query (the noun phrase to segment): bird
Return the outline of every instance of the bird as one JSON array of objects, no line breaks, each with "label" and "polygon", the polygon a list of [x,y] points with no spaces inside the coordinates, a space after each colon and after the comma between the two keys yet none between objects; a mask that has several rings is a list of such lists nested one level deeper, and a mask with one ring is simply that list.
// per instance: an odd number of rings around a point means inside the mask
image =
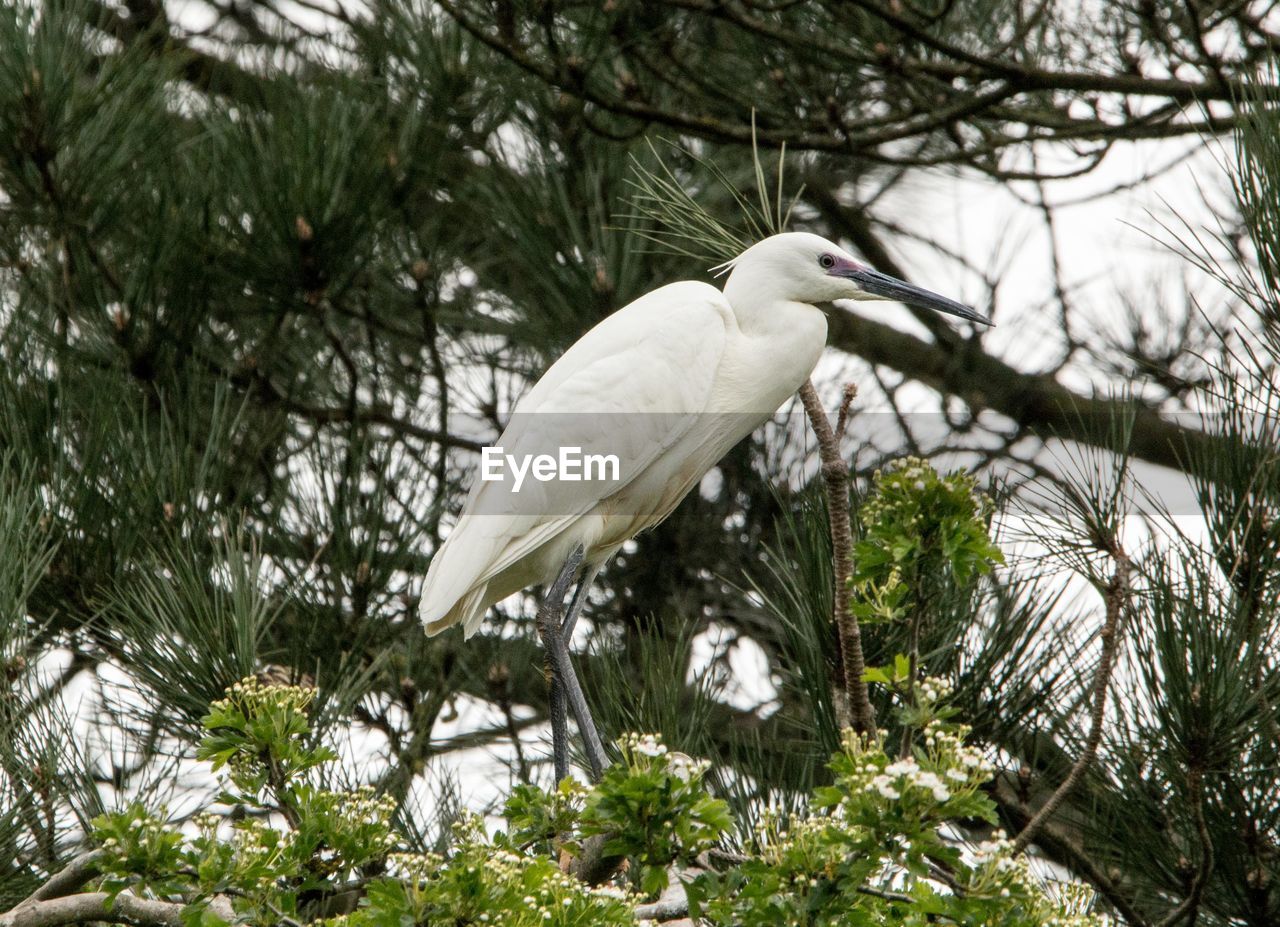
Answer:
[{"label": "bird", "polygon": [[[605,757],[565,646],[587,591],[602,566],[633,537],[663,521],[729,450],[775,414],[809,378],[826,346],[827,317],[819,305],[845,300],[892,300],[990,326],[990,321],[970,307],[873,269],[833,242],[809,232],[783,232],[763,238],[726,263],[723,290],[706,281],[688,280],[663,285],[613,312],[580,337],[546,371],[517,404],[493,448],[502,448],[497,461],[528,462],[572,447],[586,460],[617,461],[612,473],[599,466],[594,479],[561,479],[546,466],[538,480],[475,478],[458,520],[430,560],[418,610],[428,636],[460,624],[466,639],[475,634],[490,606],[529,587],[545,587],[537,628],[547,650],[552,690],[551,714],[557,782],[567,773],[566,701],[574,713],[594,777],[599,778]],[[581,579],[566,612],[563,599],[580,573]]]}]

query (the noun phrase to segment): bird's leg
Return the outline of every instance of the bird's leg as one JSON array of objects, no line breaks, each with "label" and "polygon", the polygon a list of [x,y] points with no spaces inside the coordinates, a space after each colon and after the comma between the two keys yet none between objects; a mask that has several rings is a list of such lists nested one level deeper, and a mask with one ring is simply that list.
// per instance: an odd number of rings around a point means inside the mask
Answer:
[{"label": "bird's leg", "polygon": [[606,762],[604,748],[583,694],[568,649],[577,619],[588,597],[590,589],[600,570],[600,565],[588,565],[572,598],[560,632],[561,645],[564,649],[568,687],[566,693],[570,698],[575,698],[570,693],[576,693],[576,702],[571,702],[577,724],[582,735],[593,778],[599,780]]},{"label": "bird's leg", "polygon": [[593,781],[601,779],[606,762],[605,752],[593,719],[591,715],[563,639],[557,637],[556,645],[559,650],[560,657],[558,667],[569,707],[573,714],[583,738],[585,749],[591,769]]},{"label": "bird's leg", "polygon": [[[554,719],[561,719],[558,723],[553,719],[553,756],[557,758],[556,767],[556,782],[560,781],[567,773],[568,742],[567,737],[567,723],[568,704],[564,686],[552,669],[550,650],[544,655],[549,686],[549,714]],[[567,649],[578,616],[585,602],[591,586],[599,572],[600,566],[589,566],[577,586],[560,630],[560,635]]]},{"label": "bird's leg", "polygon": [[[567,720],[563,709],[566,702],[573,714],[583,737],[593,778],[598,779],[603,771],[605,758],[603,748],[572,665],[561,627],[572,625],[570,621],[561,622],[560,614],[563,610],[564,595],[583,558],[583,550],[579,545],[570,556],[548,592],[538,614],[538,628],[552,668],[551,699],[551,714],[556,777],[558,782],[568,773],[567,740]],[[571,614],[574,620],[583,598],[576,595]]]},{"label": "bird's leg", "polygon": [[599,565],[588,565],[576,589],[561,628],[561,637],[567,644],[572,638],[572,634],[579,614],[587,598],[589,591],[601,569]]},{"label": "bird's leg", "polygon": [[549,690],[549,713],[552,729],[555,782],[560,783],[568,774],[567,702],[558,654],[560,648],[555,646],[561,624],[560,613],[563,609],[564,596],[581,562],[583,551],[580,545],[569,556],[557,577],[546,591],[537,614],[537,628],[544,647],[544,658]]},{"label": "bird's leg", "polygon": [[555,671],[551,648],[544,646],[544,670],[548,685],[549,713],[552,729],[552,740],[555,782],[559,784],[568,774],[568,757],[569,751],[567,721],[567,701],[558,675]]}]

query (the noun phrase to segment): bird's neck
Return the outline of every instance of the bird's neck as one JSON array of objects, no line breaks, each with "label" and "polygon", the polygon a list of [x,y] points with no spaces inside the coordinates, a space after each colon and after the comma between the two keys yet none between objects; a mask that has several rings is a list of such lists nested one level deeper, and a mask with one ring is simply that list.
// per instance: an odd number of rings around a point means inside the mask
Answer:
[{"label": "bird's neck", "polygon": [[798,317],[822,316],[821,310],[810,304],[795,301],[787,296],[778,284],[776,275],[745,267],[737,267],[731,274],[723,290],[726,299],[732,307],[740,329],[745,333],[753,335],[767,335],[792,329]]}]

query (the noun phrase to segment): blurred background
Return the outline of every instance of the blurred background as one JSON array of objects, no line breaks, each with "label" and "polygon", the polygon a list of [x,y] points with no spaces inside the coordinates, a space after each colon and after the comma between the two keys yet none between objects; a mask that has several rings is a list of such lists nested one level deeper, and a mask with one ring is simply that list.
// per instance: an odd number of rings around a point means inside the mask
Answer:
[{"label": "blurred background", "polygon": [[[334,2],[326,0],[58,1],[0,9],[0,503],[0,894],[13,900],[75,849],[89,817],[139,796],[187,815],[207,801],[211,780],[190,749],[209,702],[247,674],[319,687],[319,735],[342,749],[344,776],[396,796],[405,833],[434,845],[459,807],[491,810],[515,781],[550,782],[546,695],[530,595],[503,602],[476,637],[423,637],[415,607],[427,563],[458,512],[481,446],[493,441],[522,391],[583,331],[645,291],[679,278],[709,279],[716,248],[686,234],[703,214],[751,238],[750,215],[767,214],[838,241],[879,269],[973,305],[998,324],[978,332],[886,302],[832,307],[830,348],[814,379],[833,416],[848,382],[858,387],[844,444],[858,502],[873,471],[906,454],[974,472],[999,503],[993,530],[1007,561],[992,577],[936,600],[921,640],[925,668],[954,681],[959,714],[1002,769],[992,792],[1011,832],[1031,817],[1080,753],[1115,551],[1135,563],[1099,761],[1037,840],[1036,853],[1099,888],[1103,904],[1131,923],[1280,923],[1276,642],[1279,559],[1276,363],[1280,356],[1280,125],[1275,4],[1240,0],[955,0],[762,0]],[[802,799],[836,745],[830,544],[814,444],[797,404],[733,451],[664,524],[633,542],[602,573],[578,632],[579,672],[605,738],[642,730],[715,764],[715,784],[745,821]],[[906,650],[905,629],[889,622],[863,628],[870,664]]]}]

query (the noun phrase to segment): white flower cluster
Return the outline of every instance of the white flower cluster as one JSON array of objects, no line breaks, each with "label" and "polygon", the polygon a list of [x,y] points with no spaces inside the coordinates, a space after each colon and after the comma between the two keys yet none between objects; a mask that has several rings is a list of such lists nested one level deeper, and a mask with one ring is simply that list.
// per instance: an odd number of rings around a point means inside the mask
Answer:
[{"label": "white flower cluster", "polygon": [[[949,727],[937,720],[927,723],[922,733],[931,768],[923,768],[914,757],[907,757],[885,764],[882,748],[887,732],[880,731],[876,738],[862,737],[847,730],[843,748],[855,760],[858,773],[848,785],[855,791],[873,792],[890,801],[899,800],[910,789],[927,792],[936,802],[946,802],[957,789],[974,786],[990,778],[995,768],[980,749],[963,743],[969,729],[961,725]],[[917,684],[917,691],[927,700],[942,700],[949,694],[951,687],[944,679],[928,678]]]},{"label": "white flower cluster", "polygon": [[[395,799],[389,795],[378,795],[371,785],[363,785],[350,792],[318,792],[312,800],[312,810],[322,819],[327,819],[329,825],[341,831],[360,831],[364,847],[371,857],[388,853],[396,848],[398,840],[391,823],[397,807]],[[334,854],[327,860],[335,869],[344,862]]]},{"label": "white flower cluster", "polygon": [[634,753],[654,758],[662,757],[668,753],[668,749],[662,742],[660,734],[650,734],[625,733],[616,741],[618,745],[625,753]]},{"label": "white flower cluster", "polygon": [[[949,493],[954,494],[959,490],[968,494],[974,502],[975,514],[985,516],[994,510],[994,502],[989,494],[977,490],[975,477],[956,472],[944,477],[939,474],[926,459],[908,456],[893,462],[884,470],[877,469],[873,474],[873,485],[877,491],[864,503],[861,514],[864,521],[870,524],[878,521],[887,514],[897,514],[896,509],[910,509],[918,503],[918,499],[897,499],[887,500],[883,497],[897,487],[909,488],[916,493],[923,493],[933,481],[940,482]],[[920,523],[920,516],[917,511],[907,520],[911,523]]]},{"label": "white flower cluster", "polygon": [[247,790],[260,788],[265,778],[261,765],[256,755],[244,752],[238,752],[233,754],[227,764],[232,779]]},{"label": "white flower cluster", "polygon": [[1091,927],[1109,922],[1108,918],[1089,913],[1095,904],[1097,895],[1094,889],[1085,883],[1071,881],[1055,882],[1055,891],[1057,906],[1063,911],[1063,917],[1049,921],[1051,927]]},{"label": "white flower cluster", "polygon": [[357,826],[368,823],[384,826],[388,826],[397,808],[396,799],[390,795],[378,795],[373,786],[365,784],[352,791],[344,793],[332,793],[336,799],[335,807],[344,822]]},{"label": "white flower cluster", "polygon": [[981,749],[963,743],[970,729],[959,725],[948,731],[939,721],[933,721],[925,726],[923,737],[927,751],[943,769],[944,778],[960,783],[979,783],[988,780],[995,771],[994,763],[988,760]]},{"label": "white flower cluster", "polygon": [[[829,832],[832,828],[844,828],[844,823],[836,818],[824,815],[800,815],[792,813],[783,813],[777,809],[771,808],[764,810],[754,826],[754,844],[763,860],[776,864],[781,862],[787,852],[798,847],[818,848],[830,843]],[[807,875],[802,878],[797,876],[796,886],[800,886],[808,880]]]},{"label": "white flower cluster", "polygon": [[943,701],[952,694],[954,687],[948,680],[940,677],[926,677],[917,683],[915,689],[918,697],[923,701],[933,704]]},{"label": "white flower cluster", "polygon": [[260,820],[248,819],[236,823],[233,835],[237,868],[247,871],[257,868],[262,870],[257,879],[258,888],[263,889],[271,887],[275,882],[275,877],[271,874],[278,864],[281,857],[291,849],[294,836],[292,831],[279,831]]},{"label": "white flower cluster", "polygon": [[673,775],[687,782],[700,779],[710,769],[711,763],[705,759],[695,759],[684,753],[670,750],[663,742],[660,734],[625,733],[615,741],[626,757],[630,758],[642,756],[661,761]]},{"label": "white flower cluster", "polygon": [[[880,491],[875,492],[863,504],[861,515],[864,521],[870,524],[881,520],[886,513],[898,507],[897,503],[887,502],[883,497],[883,490],[888,479],[912,485],[916,492],[923,492],[929,479],[937,479],[937,473],[927,461],[916,457],[905,457],[889,464],[887,471],[876,469],[873,474],[873,483]],[[910,520],[918,523],[920,519],[917,513]]]},{"label": "white flower cluster", "polygon": [[681,752],[674,752],[669,755],[669,767],[672,774],[686,782],[701,779],[710,768],[711,764],[708,759],[695,759]]},{"label": "white flower cluster", "polygon": [[[917,788],[930,792],[936,801],[945,803],[951,796],[951,792],[935,772],[921,769],[915,758],[907,757],[889,764],[883,771],[873,776],[865,788],[869,791],[874,790],[887,799],[895,800],[901,797],[902,791],[908,788]],[[874,771],[874,766],[863,767],[865,772]]]},{"label": "white flower cluster", "polygon": [[423,853],[396,852],[388,854],[386,861],[389,870],[408,883],[414,885],[426,879],[437,870],[443,863],[443,857],[436,853],[427,852]]},{"label": "white flower cluster", "polygon": [[[169,813],[167,806],[162,805],[154,813],[146,812],[135,821],[130,836],[125,842],[133,847],[145,846],[159,840],[173,830],[168,823]],[[116,837],[107,837],[102,842],[102,848],[109,852],[121,849],[120,842]]]},{"label": "white flower cluster", "polygon": [[[617,889],[587,886],[583,881],[557,870],[548,873],[538,886],[522,897],[522,903],[534,916],[549,922],[557,913],[578,903],[589,904],[593,901],[628,901],[628,897]],[[535,857],[526,857],[507,850],[486,847],[488,854],[482,864],[485,876],[498,884],[510,887],[527,884],[529,868],[540,861]],[[489,915],[481,914],[477,919],[483,923],[491,923]]]},{"label": "white flower cluster", "polygon": [[212,703],[212,709],[228,711],[237,709],[251,715],[255,710],[267,705],[301,712],[305,711],[314,699],[317,690],[310,687],[264,684],[256,677],[251,676],[236,682],[228,689],[225,697]]},{"label": "white flower cluster", "polygon": [[992,839],[980,842],[971,848],[974,866],[981,866],[991,865],[998,871],[1007,871],[1013,866],[1012,851],[1013,845],[1003,830],[996,830]]},{"label": "white flower cluster", "polygon": [[1090,886],[1074,882],[1057,882],[1053,892],[1046,891],[1045,883],[1032,872],[1026,857],[1013,857],[1013,843],[1003,830],[996,830],[990,839],[969,847],[969,852],[975,872],[971,888],[980,891],[993,892],[1004,898],[1014,896],[1031,900],[1045,927],[1109,927],[1111,920],[1105,916],[1089,913],[1096,896]]}]

